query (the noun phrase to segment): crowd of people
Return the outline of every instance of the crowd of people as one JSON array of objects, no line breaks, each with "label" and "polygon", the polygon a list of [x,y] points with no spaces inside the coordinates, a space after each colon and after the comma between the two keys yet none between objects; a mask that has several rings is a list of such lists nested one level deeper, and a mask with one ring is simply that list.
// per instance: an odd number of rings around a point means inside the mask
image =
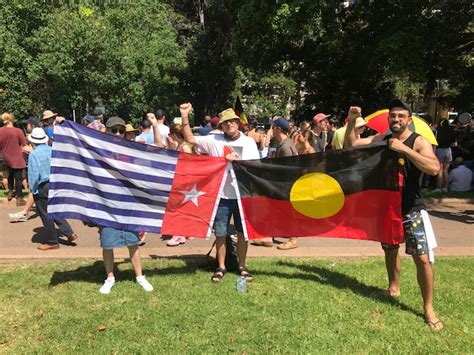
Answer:
[{"label": "crowd of people", "polygon": [[[414,220],[429,225],[421,195],[421,185],[433,183],[428,177],[435,176],[436,190],[441,191],[468,191],[472,189],[472,170],[474,166],[474,128],[473,121],[463,125],[459,123],[454,127],[447,119],[440,121],[435,129],[439,145],[435,149],[423,138],[407,129],[411,114],[410,107],[398,99],[390,102],[389,123],[391,135],[372,134],[367,131],[360,107],[351,107],[347,117],[341,124],[329,115],[320,112],[311,119],[298,124],[293,120],[277,116],[264,123],[251,117],[248,125],[244,125],[233,109],[226,109],[214,117],[206,116],[201,127],[193,130],[190,126],[189,115],[192,109],[191,103],[180,104],[180,115],[168,126],[164,110],[146,114],[138,128],[116,116],[105,119],[102,109],[96,109],[82,120],[83,126],[130,140],[192,154],[206,154],[212,156],[224,156],[229,160],[287,157],[353,147],[387,139],[389,148],[403,154],[408,158],[403,195],[404,224],[410,226]],[[54,223],[71,244],[78,238],[66,220],[50,221],[47,217],[47,202],[50,176],[51,144],[54,139],[54,127],[65,119],[47,109],[40,118],[34,116],[20,122],[23,129],[15,127],[16,119],[11,113],[6,112],[1,115],[3,125],[0,129],[0,152],[3,157],[2,180],[9,201],[16,197],[16,205],[24,209],[9,215],[11,222],[26,222],[34,204],[47,232],[48,239],[37,248],[43,251],[59,249],[59,242]],[[244,239],[237,200],[236,185],[232,175],[228,174],[216,214],[214,228],[217,252],[217,267],[211,277],[212,282],[219,283],[226,274],[226,258],[229,254],[230,221],[233,216],[236,233],[236,251],[239,275],[252,282],[253,276],[246,264],[248,242]],[[98,226],[107,279],[100,289],[101,294],[109,294],[114,284],[114,248],[128,247],[138,283],[148,292],[154,288],[142,274],[139,245],[144,244],[145,234]],[[418,279],[424,303],[425,320],[434,329],[439,331],[443,326],[436,316],[432,307],[433,289],[433,274],[424,230],[422,225],[421,230],[405,229],[406,252],[412,255],[417,268]],[[386,294],[397,298],[400,293],[400,259],[397,245],[383,245],[389,282]],[[281,250],[298,248],[297,235],[276,246]],[[172,236],[166,245],[174,247],[187,243],[188,236]],[[274,237],[252,241],[257,246],[274,247]],[[24,200],[23,191],[29,189],[28,199]]]}]

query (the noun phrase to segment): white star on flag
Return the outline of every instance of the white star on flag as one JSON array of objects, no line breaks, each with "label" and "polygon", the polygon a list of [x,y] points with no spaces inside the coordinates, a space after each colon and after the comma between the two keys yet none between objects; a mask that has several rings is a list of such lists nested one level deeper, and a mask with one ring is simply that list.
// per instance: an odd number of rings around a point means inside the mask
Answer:
[{"label": "white star on flag", "polygon": [[193,202],[197,207],[198,205],[198,198],[201,196],[207,194],[204,192],[198,191],[197,188],[196,184],[188,191],[180,191],[185,197],[182,203],[182,205],[183,205],[189,201]]}]

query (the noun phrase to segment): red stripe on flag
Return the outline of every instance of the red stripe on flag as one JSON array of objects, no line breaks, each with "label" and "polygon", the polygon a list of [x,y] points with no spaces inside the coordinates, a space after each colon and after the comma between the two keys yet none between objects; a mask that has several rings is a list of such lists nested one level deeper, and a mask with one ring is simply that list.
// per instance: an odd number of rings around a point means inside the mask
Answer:
[{"label": "red stripe on flag", "polygon": [[210,229],[216,204],[218,201],[218,195],[226,165],[226,160],[222,158],[203,156],[181,153],[178,160],[169,200],[166,209],[161,230],[162,234],[188,236],[202,238],[206,237]]},{"label": "red stripe on flag", "polygon": [[403,241],[403,231],[401,215],[401,193],[396,191],[378,190],[366,190],[361,192],[345,196],[345,203],[341,210],[333,216],[322,219],[314,219],[303,215],[294,209],[290,201],[272,199],[264,196],[246,197],[241,200],[249,239],[254,239],[266,237],[307,237],[311,236],[318,237],[354,239],[379,241],[384,243],[397,244]]}]

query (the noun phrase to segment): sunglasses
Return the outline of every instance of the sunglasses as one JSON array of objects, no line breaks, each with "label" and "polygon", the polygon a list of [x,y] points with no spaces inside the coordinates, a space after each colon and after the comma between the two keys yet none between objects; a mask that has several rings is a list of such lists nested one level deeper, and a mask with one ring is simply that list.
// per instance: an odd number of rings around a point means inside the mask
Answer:
[{"label": "sunglasses", "polygon": [[123,134],[125,133],[125,129],[121,128],[112,128],[111,131],[114,134],[120,133],[118,134]]}]

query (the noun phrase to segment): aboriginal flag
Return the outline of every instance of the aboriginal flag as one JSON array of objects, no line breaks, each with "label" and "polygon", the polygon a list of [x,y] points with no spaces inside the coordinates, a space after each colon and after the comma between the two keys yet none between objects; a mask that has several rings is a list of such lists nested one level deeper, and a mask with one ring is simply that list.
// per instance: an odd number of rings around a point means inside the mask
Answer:
[{"label": "aboriginal flag", "polygon": [[232,162],[240,191],[242,217],[244,229],[249,239],[255,239],[263,237],[319,237],[342,238],[379,241],[384,243],[399,244],[402,240],[403,232],[401,214],[401,196],[398,157],[394,152],[388,149],[385,143],[381,143],[356,149],[329,151],[324,153],[269,159]]},{"label": "aboriginal flag", "polygon": [[248,121],[246,113],[244,111],[241,101],[239,97],[237,97],[234,106],[234,111],[236,114],[236,115],[240,117],[240,121],[245,125],[249,124],[248,123]]}]

